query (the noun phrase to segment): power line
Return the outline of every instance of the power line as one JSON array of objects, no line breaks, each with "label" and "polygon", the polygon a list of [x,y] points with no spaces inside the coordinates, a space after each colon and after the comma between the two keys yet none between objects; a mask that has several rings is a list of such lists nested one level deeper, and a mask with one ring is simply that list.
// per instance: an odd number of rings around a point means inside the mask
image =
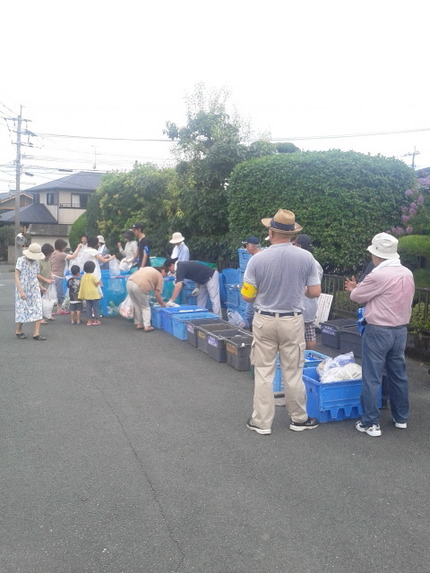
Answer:
[{"label": "power line", "polygon": [[364,137],[387,135],[403,134],[412,133],[416,133],[430,131],[430,128],[418,128],[420,129],[400,130],[387,131],[373,132],[357,133],[349,134],[331,134],[327,135],[307,136],[296,136],[284,138],[272,138],[271,141],[278,142],[286,142],[303,140],[304,141],[308,140],[329,139],[339,139],[343,138]]},{"label": "power line", "polygon": [[63,134],[43,133],[38,133],[37,135],[44,137],[70,138],[71,139],[91,139],[111,141],[139,142],[151,142],[174,143],[169,139],[140,138],[132,138],[112,137],[90,136],[84,136]]}]

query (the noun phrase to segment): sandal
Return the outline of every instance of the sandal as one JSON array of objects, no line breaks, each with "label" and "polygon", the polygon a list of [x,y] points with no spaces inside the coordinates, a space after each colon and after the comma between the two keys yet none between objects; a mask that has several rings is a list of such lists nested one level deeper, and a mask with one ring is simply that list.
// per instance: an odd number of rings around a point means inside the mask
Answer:
[{"label": "sandal", "polygon": [[41,335],[36,335],[38,336],[33,336],[33,340],[44,341],[48,339],[46,337]]},{"label": "sandal", "polygon": [[16,333],[16,337],[20,339],[25,339],[28,337],[22,332],[18,333]]},{"label": "sandal", "polygon": [[144,328],[144,332],[151,332],[155,330],[154,327],[146,327],[148,328]]}]

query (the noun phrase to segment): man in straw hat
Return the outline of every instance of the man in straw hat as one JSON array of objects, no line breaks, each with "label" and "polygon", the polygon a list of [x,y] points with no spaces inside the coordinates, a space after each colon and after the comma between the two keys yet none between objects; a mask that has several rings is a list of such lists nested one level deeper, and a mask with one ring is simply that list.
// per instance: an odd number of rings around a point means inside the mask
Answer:
[{"label": "man in straw hat", "polygon": [[190,261],[190,256],[189,249],[185,243],[185,239],[180,232],[174,232],[170,241],[168,242],[174,246],[171,256],[171,259],[177,259],[178,262],[183,261]]},{"label": "man in straw hat", "polygon": [[397,251],[398,242],[396,238],[386,233],[379,233],[373,237],[372,244],[366,249],[372,254],[372,261],[375,267],[359,284],[354,277],[345,281],[345,289],[350,292],[350,298],[355,302],[366,305],[364,313],[364,332],[362,336],[362,366],[363,380],[361,400],[363,411],[362,419],[355,424],[357,430],[372,437],[377,437],[381,435],[379,420],[379,402],[383,375],[385,368],[388,385],[389,400],[394,426],[400,429],[406,429],[409,415],[408,384],[406,372],[405,351],[407,336],[407,325],[410,319],[415,286],[413,276],[410,270],[401,265]]},{"label": "man in straw hat", "polygon": [[247,427],[259,434],[270,434],[275,412],[273,385],[276,367],[276,358],[279,353],[285,388],[286,408],[291,420],[289,427],[293,432],[316,428],[319,420],[308,416],[306,409],[306,392],[302,377],[305,346],[303,312],[303,292],[310,298],[316,298],[321,294],[320,280],[315,260],[310,252],[294,247],[291,241],[295,234],[301,231],[302,227],[296,223],[294,213],[288,210],[281,209],[271,218],[262,219],[263,225],[269,229],[270,247],[255,255],[249,260],[245,273],[241,293],[245,301],[254,303],[255,313],[253,323],[253,333],[254,341],[251,352],[251,361],[254,366],[255,382],[252,417],[247,421]]}]

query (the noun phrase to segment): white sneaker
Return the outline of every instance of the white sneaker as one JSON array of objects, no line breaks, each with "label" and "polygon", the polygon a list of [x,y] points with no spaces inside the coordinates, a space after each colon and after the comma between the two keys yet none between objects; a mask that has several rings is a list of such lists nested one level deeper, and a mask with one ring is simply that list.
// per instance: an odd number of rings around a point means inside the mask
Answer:
[{"label": "white sneaker", "polygon": [[397,421],[393,419],[394,425],[397,428],[402,429],[406,429],[407,427],[407,422],[397,422]]},{"label": "white sneaker", "polygon": [[355,428],[360,432],[365,433],[370,436],[373,437],[377,437],[381,436],[381,430],[380,425],[374,424],[371,426],[367,427],[363,426],[363,425],[361,421],[357,421],[355,425]]},{"label": "white sneaker", "polygon": [[252,430],[261,435],[270,435],[271,433],[271,429],[263,429],[254,425],[252,422],[252,421],[251,417],[247,422],[247,424],[246,424],[248,429]]}]

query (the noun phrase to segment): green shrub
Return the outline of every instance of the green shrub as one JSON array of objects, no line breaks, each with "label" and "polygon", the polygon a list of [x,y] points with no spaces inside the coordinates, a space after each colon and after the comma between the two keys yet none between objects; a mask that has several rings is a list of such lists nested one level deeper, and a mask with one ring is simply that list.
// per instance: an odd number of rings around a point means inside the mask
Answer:
[{"label": "green shrub", "polygon": [[402,162],[393,158],[374,157],[353,152],[343,152],[335,150],[326,152],[310,152],[282,154],[252,160],[241,163],[234,169],[228,189],[228,212],[230,231],[237,241],[250,234],[262,236],[261,218],[272,216],[280,208],[292,209],[305,232],[312,237],[315,248],[314,254],[326,272],[341,273],[354,272],[369,260],[366,249],[374,235],[397,225],[401,221],[402,207],[407,201],[404,191],[412,186],[415,180],[414,173]]},{"label": "green shrub", "polygon": [[425,288],[430,289],[430,269],[418,269],[414,271],[413,272],[415,282],[415,286],[418,288]]},{"label": "green shrub", "polygon": [[411,315],[411,319],[409,325],[409,330],[413,332],[423,331],[430,332],[430,314],[429,310],[427,306],[424,302],[420,302],[413,306]]}]

